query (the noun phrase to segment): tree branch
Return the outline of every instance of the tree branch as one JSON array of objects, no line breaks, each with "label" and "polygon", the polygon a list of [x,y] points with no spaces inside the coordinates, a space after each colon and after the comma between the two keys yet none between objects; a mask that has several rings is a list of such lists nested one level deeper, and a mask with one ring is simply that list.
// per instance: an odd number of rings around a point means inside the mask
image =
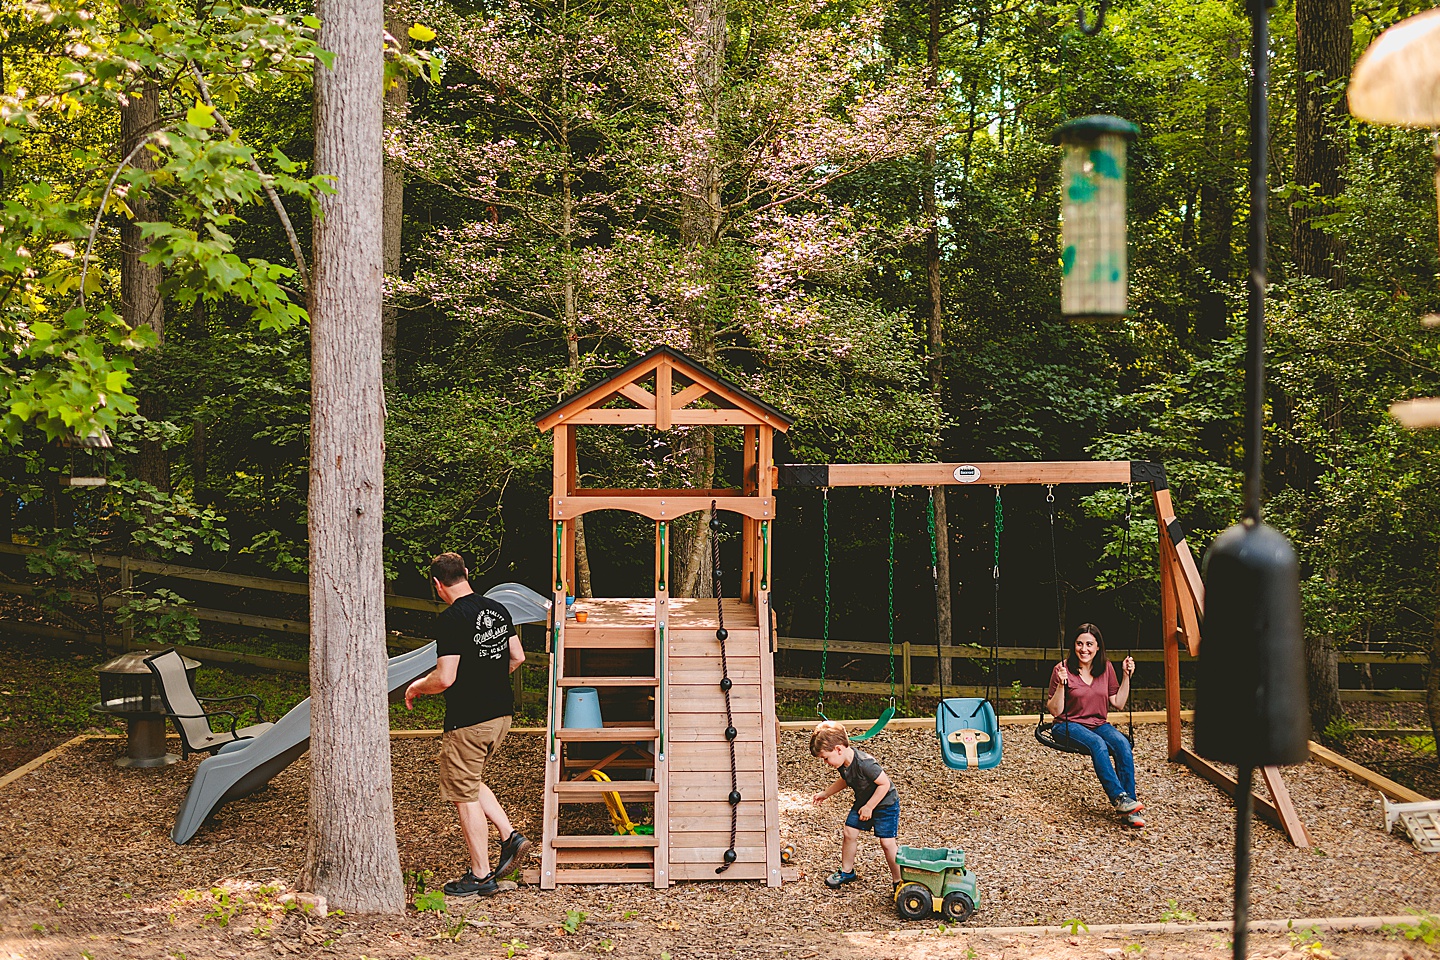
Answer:
[{"label": "tree branch", "polygon": [[[277,214],[288,240],[297,266],[297,270],[302,287],[308,293],[310,284],[308,268],[296,233],[281,200],[274,188],[272,180],[259,165],[252,154],[249,159],[249,165],[259,178],[263,188]],[[228,137],[234,133],[233,128],[214,106],[202,74],[197,65],[191,60],[190,69],[196,81],[200,95],[206,106],[211,108],[222,133]]]},{"label": "tree branch", "polygon": [[137,155],[160,130],[147,134],[139,140],[133,149],[124,157],[111,176],[103,193],[87,239],[86,247],[82,259],[82,266],[79,282],[79,305],[85,308],[85,287],[89,263],[101,220],[116,182],[123,171]]}]

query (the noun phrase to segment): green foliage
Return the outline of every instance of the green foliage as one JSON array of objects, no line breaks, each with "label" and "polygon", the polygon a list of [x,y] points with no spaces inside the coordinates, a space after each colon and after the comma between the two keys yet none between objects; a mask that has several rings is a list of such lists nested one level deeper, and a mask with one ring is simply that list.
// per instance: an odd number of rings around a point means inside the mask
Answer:
[{"label": "green foliage", "polygon": [[440,890],[430,890],[415,894],[414,904],[417,912],[445,912],[447,908],[444,893]]},{"label": "green foliage", "polygon": [[237,895],[233,895],[223,888],[217,887],[211,889],[209,893],[211,904],[209,911],[205,914],[203,919],[209,921],[214,920],[219,926],[227,927],[232,920],[243,912],[245,908],[244,901]]},{"label": "green foliage", "polygon": [[[397,376],[386,388],[386,572],[403,592],[423,593],[423,563],[439,549],[461,549],[478,579],[546,583],[550,442],[533,428],[534,416],[661,342],[680,347],[796,417],[777,461],[1140,459],[1162,461],[1196,560],[1239,512],[1243,398],[1245,18],[1240,8],[1207,0],[1116,8],[1103,34],[1087,39],[1047,9],[944,7],[936,90],[925,86],[929,8],[912,2],[732,6],[726,59],[711,93],[695,86],[684,5],[523,5],[505,0],[481,8],[435,2],[387,44],[386,84],[424,75],[391,119],[386,155],[406,177],[401,269],[387,280],[398,317]],[[91,614],[179,640],[196,636],[180,602],[139,580],[125,595],[89,555],[97,550],[300,573],[308,568],[309,356],[298,263],[262,188],[279,191],[303,250],[324,183],[312,174],[309,74],[320,61],[314,16],[206,3],[55,0],[4,19],[7,85],[0,117],[0,429],[11,445],[1,478],[48,583],[50,611],[98,591],[112,604]],[[1266,517],[1291,536],[1301,557],[1307,635],[1401,653],[1429,647],[1440,531],[1437,434],[1402,431],[1386,411],[1392,400],[1440,394],[1440,347],[1414,321],[1439,305],[1431,159],[1425,133],[1345,123],[1346,191],[1316,222],[1347,245],[1346,277],[1334,286],[1296,277],[1285,253],[1293,221],[1319,210],[1312,185],[1277,183],[1272,209]],[[1000,636],[1049,646],[1057,614],[1101,621],[1117,648],[1158,613],[1154,528],[1144,491],[1058,489],[1053,529],[1036,491],[1007,490]],[[1112,327],[1071,326],[1058,316],[1057,154],[1046,138],[1057,123],[1092,112],[1123,114],[1143,129],[1130,155],[1131,315]],[[591,428],[578,447],[584,486],[738,485],[738,431]],[[835,622],[856,638],[884,635],[884,611],[871,590],[885,543],[870,492],[832,497]],[[957,643],[991,640],[987,490],[949,491]],[[819,636],[818,496],[786,491],[776,574],[782,632]],[[592,513],[585,528],[597,593],[649,590],[650,522]],[[165,343],[121,317],[119,230],[145,204],[146,259],[164,272]],[[919,497],[901,494],[896,620],[922,637],[931,630],[929,564]],[[1273,170],[1294,169],[1294,9],[1275,11]],[[57,488],[66,464],[39,440],[104,428],[116,439],[104,489]],[[128,164],[118,144],[117,107],[147,78],[159,88],[160,124]],[[926,188],[933,182],[944,349],[930,366]],[[215,637],[205,643],[300,657],[291,639]],[[695,229],[700,169],[714,172],[718,203],[704,232]],[[1357,47],[1407,11],[1393,6],[1354,23]],[[140,483],[136,460],[158,446],[170,483]],[[244,677],[291,703],[304,680]],[[392,721],[436,725],[438,700]],[[1012,688],[1035,685],[1015,660],[999,682]],[[47,714],[67,728],[80,721],[68,699]],[[873,706],[834,701],[840,716],[874,716]]]},{"label": "green foliage", "polygon": [[1430,913],[1411,912],[1415,917],[1414,921],[1390,925],[1382,928],[1389,937],[1403,937],[1408,940],[1423,943],[1428,946],[1433,946],[1440,942],[1440,918]]},{"label": "green foliage", "polygon": [[583,911],[571,909],[567,909],[563,920],[561,926],[565,933],[573,935],[578,932],[581,926],[585,921],[588,915]]},{"label": "green foliage", "polygon": [[1341,716],[1333,719],[1329,722],[1322,733],[1322,737],[1326,742],[1343,745],[1355,735],[1356,728],[1354,723],[1346,717]]},{"label": "green foliage", "polygon": [[1160,914],[1160,923],[1193,923],[1197,921],[1197,915],[1191,911],[1180,908],[1176,900],[1168,900],[1166,909]]},{"label": "green foliage", "polygon": [[[234,302],[263,329],[282,329],[305,320],[305,312],[286,286],[295,269],[237,253],[232,229],[242,222],[236,210],[264,203],[266,187],[310,204],[326,186],[317,179],[292,176],[288,159],[275,157],[279,172],[262,172],[253,148],[237,136],[218,110],[233,106],[242,94],[261,92],[308,71],[318,52],[311,27],[295,16],[261,8],[219,5],[190,6],[165,0],[98,7],[76,0],[30,4],[29,30],[16,37],[26,52],[24,79],[0,112],[0,172],[7,183],[29,181],[23,194],[7,196],[0,206],[0,270],[14,278],[0,294],[0,341],[10,359],[0,370],[6,396],[0,411],[0,433],[13,445],[31,424],[49,438],[116,430],[121,418],[135,413],[129,354],[156,344],[149,328],[127,325],[117,311],[113,216],[133,217],[140,202],[165,200],[168,219],[142,222],[146,263],[165,270],[161,292],[185,308],[201,300]],[[116,163],[111,144],[94,137],[103,122],[146,80],[164,86],[166,103],[175,111]],[[61,126],[90,126],[91,132],[71,141],[65,178],[34,180],[36,155],[51,149]]]}]

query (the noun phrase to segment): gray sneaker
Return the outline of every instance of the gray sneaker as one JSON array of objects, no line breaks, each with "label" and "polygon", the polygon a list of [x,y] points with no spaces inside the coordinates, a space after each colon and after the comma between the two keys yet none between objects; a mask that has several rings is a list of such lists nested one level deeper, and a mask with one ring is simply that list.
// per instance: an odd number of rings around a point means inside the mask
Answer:
[{"label": "gray sneaker", "polygon": [[1144,804],[1138,800],[1130,797],[1125,794],[1121,794],[1114,802],[1115,807],[1121,814],[1127,814],[1138,813],[1144,809]]}]

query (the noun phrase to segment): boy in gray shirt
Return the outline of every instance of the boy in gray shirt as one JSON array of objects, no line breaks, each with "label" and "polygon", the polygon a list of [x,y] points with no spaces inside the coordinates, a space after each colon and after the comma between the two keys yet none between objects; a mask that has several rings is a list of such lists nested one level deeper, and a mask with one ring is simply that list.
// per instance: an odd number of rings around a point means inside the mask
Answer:
[{"label": "boy in gray shirt", "polygon": [[890,779],[873,756],[850,745],[847,729],[841,724],[827,720],[818,725],[810,740],[810,751],[838,773],[837,780],[812,798],[816,805],[847,788],[854,790],[855,798],[844,825],[840,868],[826,879],[826,886],[836,890],[859,878],[854,870],[855,857],[861,831],[873,831],[885,854],[895,890],[901,882],[901,873],[897,862],[899,805],[898,794]]}]

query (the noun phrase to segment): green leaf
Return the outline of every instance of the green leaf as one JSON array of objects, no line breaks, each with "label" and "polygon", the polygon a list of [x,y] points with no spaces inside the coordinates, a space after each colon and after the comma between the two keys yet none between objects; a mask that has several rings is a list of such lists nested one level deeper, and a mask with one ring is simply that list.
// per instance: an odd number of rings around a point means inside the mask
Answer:
[{"label": "green leaf", "polygon": [[421,43],[427,43],[435,39],[436,35],[435,31],[420,23],[416,23],[409,28],[407,32],[410,38]]},{"label": "green leaf", "polygon": [[446,908],[444,893],[439,890],[432,890],[418,894],[415,898],[415,907],[418,912],[424,912],[428,911],[445,912]]},{"label": "green leaf", "polygon": [[214,108],[206,105],[198,99],[194,106],[188,109],[186,115],[186,122],[202,129],[209,129],[215,125]]}]

